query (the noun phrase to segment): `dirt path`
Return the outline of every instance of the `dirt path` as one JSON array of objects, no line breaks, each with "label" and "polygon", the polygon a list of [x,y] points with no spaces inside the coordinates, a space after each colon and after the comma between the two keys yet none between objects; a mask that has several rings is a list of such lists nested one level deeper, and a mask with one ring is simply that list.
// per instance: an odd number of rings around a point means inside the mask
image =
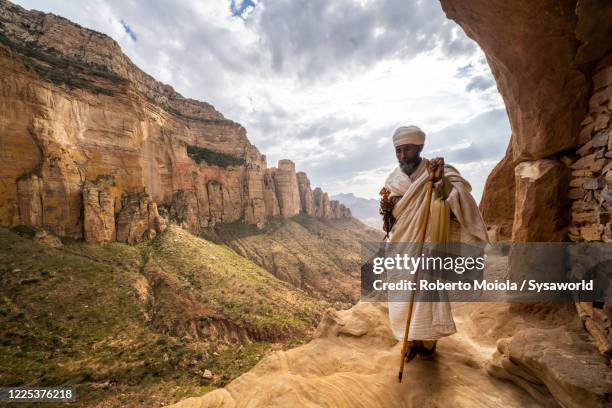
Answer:
[{"label": "dirt path", "polygon": [[541,406],[522,389],[507,381],[495,379],[486,373],[485,365],[495,350],[496,333],[503,335],[510,327],[518,324],[508,312],[509,304],[468,304],[455,307],[455,314],[458,333],[439,342],[437,359],[433,361],[414,361],[406,366],[403,384],[397,382],[398,365],[401,345],[393,339],[387,320],[387,310],[385,304],[361,303],[346,311],[328,313],[324,318],[313,341],[301,347],[284,352],[277,352],[262,360],[254,369],[235,380],[224,389],[214,391],[202,397],[190,398],[173,406],[178,407],[415,407],[459,406],[468,407],[510,407]]},{"label": "dirt path", "polygon": [[[608,407],[612,393],[612,373],[605,358],[601,356],[584,330],[571,304],[551,303],[466,303],[452,305],[458,333],[439,341],[435,361],[414,360],[405,367],[403,383],[397,381],[401,344],[394,339],[389,326],[387,306],[383,303],[360,303],[345,311],[328,310],[322,319],[313,340],[303,346],[287,351],[279,351],[263,359],[259,364],[224,388],[199,397],[190,398],[173,406],[183,408],[224,407],[384,407],[554,407],[560,404],[569,407]],[[507,272],[507,257],[491,252],[485,272],[488,279],[504,279]]]}]

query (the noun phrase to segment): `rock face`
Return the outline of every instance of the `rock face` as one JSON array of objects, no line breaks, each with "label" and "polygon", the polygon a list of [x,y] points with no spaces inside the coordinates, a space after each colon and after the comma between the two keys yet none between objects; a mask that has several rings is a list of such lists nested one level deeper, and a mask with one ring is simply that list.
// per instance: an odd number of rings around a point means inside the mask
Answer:
[{"label": "rock face", "polygon": [[[512,127],[511,141],[505,157],[487,180],[481,205],[486,221],[506,239],[510,238],[508,225],[513,225],[511,238],[515,241],[547,241],[612,242],[612,103],[612,43],[609,38],[612,27],[612,3],[604,0],[585,1],[521,0],[510,2],[499,0],[440,0],[448,17],[456,21],[483,49],[505,103]],[[612,348],[607,326],[589,321],[584,326],[602,344],[600,350]],[[606,301],[603,305],[593,305],[608,321],[612,320],[612,306]],[[515,202],[511,206],[506,198],[513,195]],[[572,168],[569,178],[564,164]],[[507,38],[513,38],[512,44],[507,43]],[[534,180],[531,173],[540,174]]]},{"label": "rock face", "polygon": [[18,208],[22,223],[28,225],[35,227],[41,227],[43,224],[43,209],[42,186],[42,179],[35,174],[29,174],[24,176],[23,176],[17,180],[17,196],[19,197]]},{"label": "rock face", "polygon": [[[499,226],[509,239],[508,221],[529,209],[515,208],[526,201],[516,192],[514,205],[509,205],[507,200],[498,198],[510,194],[515,165],[523,161],[555,158],[579,148],[580,126],[588,106],[605,106],[610,96],[605,89],[591,89],[591,84],[607,82],[601,66],[610,50],[609,31],[611,25],[612,5],[604,1],[588,2],[584,1],[522,0],[507,2],[500,0],[441,0],[442,6],[448,17],[456,21],[482,48],[506,105],[512,129],[511,146],[487,182],[481,205],[487,222]],[[554,232],[544,240],[556,240],[559,236]],[[563,199],[555,213],[567,204]],[[605,118],[601,118],[597,126],[604,126]],[[507,38],[513,38],[512,44],[507,43]],[[525,238],[513,236],[513,241]],[[545,197],[546,202],[554,197]]]},{"label": "rock face", "polygon": [[122,209],[117,216],[117,241],[131,244],[135,244],[144,240],[153,238],[166,228],[166,221],[159,216],[156,203],[152,199],[150,195],[146,193],[128,193],[123,195],[121,202]]},{"label": "rock face", "polygon": [[[577,127],[584,113],[588,92],[588,80],[575,64],[574,59],[576,52],[575,16],[576,1],[532,0],[518,0],[511,3],[501,0],[441,0],[442,6],[448,17],[458,22],[469,37],[473,38],[484,51],[506,105],[512,129],[512,153],[514,161],[541,159],[574,147],[576,143]],[[537,18],[537,24],[527,23]],[[513,38],[512,44],[508,44],[507,38]]]},{"label": "rock face", "polygon": [[604,358],[594,353],[592,346],[580,338],[580,334],[574,331],[568,331],[564,326],[554,329],[545,329],[533,328],[521,330],[512,337],[498,340],[497,351],[487,367],[488,372],[496,377],[510,380],[523,387],[544,406],[555,406],[555,400],[563,407],[604,407],[609,405],[612,394],[612,376]]},{"label": "rock face", "polygon": [[300,195],[294,163],[289,160],[279,160],[277,169],[273,172],[273,176],[275,184],[276,192],[279,204],[280,215],[284,217],[289,217],[299,214],[301,205],[300,204]]},{"label": "rock face", "polygon": [[115,241],[116,236],[115,223],[115,213],[114,202],[111,187],[112,179],[104,178],[99,178],[96,182],[86,181],[83,186],[84,238],[87,242],[96,244]]},{"label": "rock face", "polygon": [[310,216],[314,216],[316,212],[315,209],[313,197],[313,190],[312,192],[310,181],[307,176],[304,172],[298,172],[297,174],[298,186],[300,195],[301,207],[301,212]]},{"label": "rock face", "polygon": [[512,145],[510,144],[507,149],[505,156],[494,168],[487,178],[481,201],[479,206],[486,224],[494,237],[493,241],[510,238],[512,235],[515,207],[514,199],[515,195],[515,176],[512,155],[511,151]]},{"label": "rock face", "polygon": [[[188,230],[194,233],[199,233],[202,227],[207,227],[207,220],[201,219],[199,215],[201,211],[200,204],[202,202],[209,205],[207,188],[200,188],[199,194],[204,194],[205,200],[199,200],[198,195],[195,191],[178,190],[174,193],[169,212],[169,216],[175,223]],[[208,208],[207,212],[211,212]]]},{"label": "rock face", "polygon": [[[401,343],[394,339],[389,327],[386,305],[378,303],[361,303],[346,311],[328,310],[321,320],[313,341],[303,346],[287,351],[278,351],[265,358],[257,366],[222,389],[215,390],[200,397],[189,398],[172,406],[177,408],[299,406],[336,407],[421,407],[425,406],[498,407],[552,407],[561,405],[569,407],[604,407],[610,400],[610,372],[605,363],[589,343],[570,330],[549,328],[539,330],[529,325],[539,318],[533,315],[525,320],[508,305],[474,303],[461,305],[454,310],[459,333],[440,340],[437,348],[438,358],[431,362],[415,360],[406,365],[402,384],[397,379]],[[519,360],[507,360],[523,375],[515,381],[506,381],[504,368],[499,368],[496,376],[487,376],[499,337],[509,339],[511,357]],[[568,350],[578,353],[574,358],[563,353]],[[538,394],[525,393],[526,387],[537,390]],[[553,340],[555,336],[562,338],[562,346]],[[552,313],[546,317],[558,323]]]},{"label": "rock face", "polygon": [[278,202],[274,178],[274,174],[273,169],[266,169],[263,179],[263,198],[265,206],[266,212],[266,217],[275,217],[280,215],[280,210]]},{"label": "rock face", "polygon": [[538,242],[550,240],[555,241],[562,241],[566,234],[565,228],[569,221],[567,216],[568,206],[564,207],[559,204],[567,201],[567,187],[570,176],[570,169],[560,161],[547,159],[522,162],[515,167],[515,188],[517,200],[514,218],[513,239],[519,241],[529,241]]},{"label": "rock face", "polygon": [[321,217],[329,217],[331,213],[330,208],[330,203],[328,195],[321,190],[318,186],[313,192],[313,200],[315,208],[315,212],[316,216]]},{"label": "rock face", "polygon": [[[25,224],[41,228],[60,236],[83,238],[92,243],[106,242],[115,239],[128,242],[137,241],[157,228],[147,221],[146,228],[142,222],[153,212],[154,204],[164,207],[171,218],[195,232],[219,222],[241,221],[252,225],[263,225],[268,218],[280,215],[288,217],[304,212],[312,215],[313,209],[307,204],[303,205],[293,162],[281,160],[277,169],[267,169],[265,157],[249,141],[242,126],[226,118],[207,103],[185,98],[140,70],[122,53],[117,43],[107,36],[83,28],[55,15],[25,10],[4,0],[0,0],[0,104],[3,108],[0,124],[0,143],[3,147],[0,169],[0,225],[11,226]],[[126,232],[127,219],[121,196],[147,192],[147,208],[141,208],[141,202],[128,200],[127,204],[140,209],[130,214],[141,218],[133,222],[142,226]],[[112,189],[99,185],[100,178],[113,180]]]}]

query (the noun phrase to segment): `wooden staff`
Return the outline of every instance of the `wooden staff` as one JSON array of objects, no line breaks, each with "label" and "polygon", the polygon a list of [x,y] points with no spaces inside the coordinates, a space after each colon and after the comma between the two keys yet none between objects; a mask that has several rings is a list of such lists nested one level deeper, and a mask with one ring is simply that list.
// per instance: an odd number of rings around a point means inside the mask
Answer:
[{"label": "wooden staff", "polygon": [[[423,216],[423,220],[419,232],[419,246],[417,254],[421,252],[425,240],[430,211],[431,199],[433,187],[433,182],[434,172],[432,171],[429,175],[425,205],[425,212]],[[411,295],[408,306],[408,312],[402,348],[400,367],[398,378],[401,384],[405,363],[405,356],[407,352],[408,344],[408,339],[411,320],[411,316],[413,311],[414,298],[416,295],[416,285],[414,290]],[[418,269],[415,273],[415,282],[418,282]]]}]

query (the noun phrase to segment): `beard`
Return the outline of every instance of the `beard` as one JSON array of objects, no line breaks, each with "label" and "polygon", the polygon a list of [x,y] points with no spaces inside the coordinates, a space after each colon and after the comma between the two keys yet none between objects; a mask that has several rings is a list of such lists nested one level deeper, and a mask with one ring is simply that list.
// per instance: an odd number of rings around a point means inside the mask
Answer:
[{"label": "beard", "polygon": [[415,156],[415,157],[405,162],[399,161],[399,166],[402,171],[408,175],[409,175],[414,172],[414,171],[420,163],[421,161],[421,157],[419,156]]}]

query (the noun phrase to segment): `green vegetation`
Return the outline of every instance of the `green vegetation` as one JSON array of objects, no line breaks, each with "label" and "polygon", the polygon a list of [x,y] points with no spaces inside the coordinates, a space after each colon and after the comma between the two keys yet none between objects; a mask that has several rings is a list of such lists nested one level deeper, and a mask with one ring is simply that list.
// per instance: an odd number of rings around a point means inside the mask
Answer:
[{"label": "green vegetation", "polygon": [[12,228],[11,227],[11,231],[23,237],[26,237],[30,239],[33,239],[37,231],[37,229],[33,227],[27,225],[19,224]]},{"label": "green vegetation", "polygon": [[[158,406],[203,393],[224,385],[250,368],[271,350],[293,346],[308,339],[325,303],[316,301],[274,277],[266,271],[227,248],[193,236],[179,228],[171,227],[155,240],[134,246],[116,243],[94,246],[74,241],[65,241],[63,248],[55,249],[43,246],[6,229],[0,229],[0,330],[0,386],[76,386],[78,397],[77,406],[89,406],[102,403],[107,406]],[[213,373],[213,379],[205,378],[205,369]]]},{"label": "green vegetation", "polygon": [[217,224],[212,231],[204,231],[208,239],[225,243],[241,255],[264,267],[280,279],[304,290],[315,297],[325,299],[331,302],[343,302],[346,307],[358,301],[362,245],[380,241],[382,237],[381,233],[370,228],[355,219],[341,219],[333,220],[299,215],[288,219],[278,218],[270,220],[262,231],[253,226],[247,226],[240,222]]},{"label": "green vegetation", "polygon": [[202,162],[220,167],[239,166],[246,164],[244,158],[238,157],[223,153],[214,151],[213,150],[202,147],[187,145],[187,153],[190,158],[199,164]]},{"label": "green vegetation", "polygon": [[[149,95],[143,95],[149,102],[157,106],[174,115],[187,120],[200,122],[212,125],[227,125],[234,122],[227,119],[208,119],[203,117],[188,115],[183,112],[172,107],[167,101],[159,100],[154,98]],[[201,104],[208,105],[214,110],[213,106],[200,101]]]},{"label": "green vegetation", "polygon": [[0,43],[10,48],[22,56],[23,63],[33,71],[42,79],[53,83],[57,85],[65,85],[71,88],[86,89],[99,94],[112,95],[112,90],[96,85],[91,77],[98,81],[100,80],[114,84],[118,84],[122,83],[126,80],[103,65],[92,63],[88,63],[63,55],[53,48],[44,48],[34,43],[29,43],[23,44],[10,39],[0,31]]}]

